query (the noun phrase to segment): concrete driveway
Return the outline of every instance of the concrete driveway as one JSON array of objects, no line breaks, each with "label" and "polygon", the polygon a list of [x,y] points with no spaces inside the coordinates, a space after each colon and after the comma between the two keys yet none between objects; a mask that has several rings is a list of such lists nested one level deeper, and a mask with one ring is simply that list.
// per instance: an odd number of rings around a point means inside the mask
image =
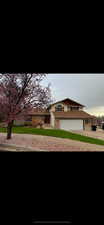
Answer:
[{"label": "concrete driveway", "polygon": [[85,131],[87,130],[81,131],[71,131],[71,132],[80,134],[85,136],[89,136],[90,137],[104,140],[104,130],[100,129],[99,129],[95,131]]}]

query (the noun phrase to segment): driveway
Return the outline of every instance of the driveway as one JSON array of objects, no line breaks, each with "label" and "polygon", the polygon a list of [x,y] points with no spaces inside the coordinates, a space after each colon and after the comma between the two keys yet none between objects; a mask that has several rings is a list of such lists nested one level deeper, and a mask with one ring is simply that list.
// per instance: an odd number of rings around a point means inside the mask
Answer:
[{"label": "driveway", "polygon": [[94,138],[100,139],[104,140],[104,130],[100,129],[99,129],[95,131],[85,131],[87,130],[81,131],[72,131],[73,133],[77,133],[82,135],[87,136]]},{"label": "driveway", "polygon": [[22,147],[25,147],[26,149],[30,148],[32,152],[33,151],[37,151],[38,150],[43,151],[41,150],[50,151],[86,151],[104,151],[104,146],[100,146],[98,145],[81,142],[67,139],[61,138],[52,137],[37,135],[19,134],[13,134],[12,139],[10,140],[6,140],[6,134],[4,133],[0,133],[0,144],[11,144]]}]

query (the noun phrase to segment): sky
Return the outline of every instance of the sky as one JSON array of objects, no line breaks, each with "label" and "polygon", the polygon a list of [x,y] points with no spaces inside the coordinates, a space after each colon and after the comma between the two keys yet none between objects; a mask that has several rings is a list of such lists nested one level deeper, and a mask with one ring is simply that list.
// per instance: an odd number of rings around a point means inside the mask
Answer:
[{"label": "sky", "polygon": [[62,100],[66,98],[69,98],[80,103],[81,104],[86,106],[83,110],[93,115],[98,116],[104,115],[104,74],[48,74],[42,83],[45,87],[46,86],[50,83],[51,85],[52,97],[53,95],[54,102]]}]

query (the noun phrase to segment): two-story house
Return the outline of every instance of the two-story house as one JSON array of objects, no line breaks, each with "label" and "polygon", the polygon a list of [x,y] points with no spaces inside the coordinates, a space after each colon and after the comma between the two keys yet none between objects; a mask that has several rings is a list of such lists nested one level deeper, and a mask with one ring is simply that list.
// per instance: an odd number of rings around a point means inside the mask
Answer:
[{"label": "two-story house", "polygon": [[42,121],[44,129],[46,127],[47,127],[59,129],[70,130],[78,130],[91,129],[91,125],[95,123],[96,119],[97,118],[83,111],[84,105],[82,105],[79,103],[67,98],[67,99],[62,100],[50,105],[46,110],[34,109],[29,113],[27,118],[26,119],[27,124],[29,122],[34,126],[36,125],[37,121]]}]

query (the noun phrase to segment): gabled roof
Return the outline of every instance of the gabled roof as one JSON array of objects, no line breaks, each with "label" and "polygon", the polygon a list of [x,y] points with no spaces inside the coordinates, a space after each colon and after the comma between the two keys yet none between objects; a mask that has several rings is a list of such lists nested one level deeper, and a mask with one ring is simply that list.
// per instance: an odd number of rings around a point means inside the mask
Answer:
[{"label": "gabled roof", "polygon": [[74,106],[85,107],[85,106],[79,103],[68,98],[61,100],[52,104],[47,108],[49,108],[54,105],[59,103],[63,103],[67,105]]},{"label": "gabled roof", "polygon": [[63,118],[70,119],[86,119],[95,118],[95,117],[83,111],[69,111],[67,112],[54,112],[55,118],[62,118],[65,119]]}]

